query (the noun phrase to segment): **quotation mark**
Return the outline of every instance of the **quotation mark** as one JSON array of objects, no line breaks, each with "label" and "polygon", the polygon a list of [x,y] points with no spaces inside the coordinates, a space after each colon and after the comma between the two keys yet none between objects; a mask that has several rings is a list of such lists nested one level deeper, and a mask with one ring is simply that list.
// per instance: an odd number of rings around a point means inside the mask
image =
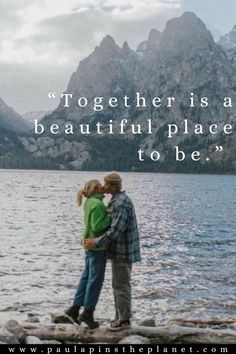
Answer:
[{"label": "quotation mark", "polygon": [[56,98],[56,93],[54,92],[49,92],[48,95],[49,98]]},{"label": "quotation mark", "polygon": [[[223,147],[221,146],[215,146],[215,151],[218,152],[222,152],[223,151]],[[211,160],[207,157],[206,160],[207,161]]]}]

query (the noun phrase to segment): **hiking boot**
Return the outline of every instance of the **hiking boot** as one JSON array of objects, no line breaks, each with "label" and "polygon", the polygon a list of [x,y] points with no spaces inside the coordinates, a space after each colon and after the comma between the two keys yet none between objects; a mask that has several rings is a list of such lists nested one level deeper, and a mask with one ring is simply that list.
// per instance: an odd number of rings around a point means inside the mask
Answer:
[{"label": "hiking boot", "polygon": [[82,322],[86,323],[87,325],[90,329],[94,329],[99,327],[99,323],[96,321],[94,321],[93,312],[95,311],[87,310],[85,309],[83,313],[79,316],[79,321]]},{"label": "hiking boot", "polygon": [[65,309],[65,314],[71,319],[73,323],[76,322],[74,323],[80,324],[80,322],[78,318],[79,314],[80,306],[77,305],[73,305],[70,307],[66,310]]},{"label": "hiking boot", "polygon": [[119,321],[121,320],[114,320],[116,321],[112,321],[108,326],[107,329],[111,331],[118,331],[126,329],[128,329],[132,326],[131,325],[129,320]]}]

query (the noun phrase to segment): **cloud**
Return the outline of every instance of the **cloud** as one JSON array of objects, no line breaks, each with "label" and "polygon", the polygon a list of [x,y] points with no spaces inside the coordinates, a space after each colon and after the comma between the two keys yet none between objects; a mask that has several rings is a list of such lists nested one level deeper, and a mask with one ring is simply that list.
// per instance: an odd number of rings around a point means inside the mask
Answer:
[{"label": "cloud", "polygon": [[210,0],[203,3],[198,0],[59,0],[0,0],[0,70],[1,74],[0,83],[0,96],[22,113],[27,110],[52,108],[55,103],[48,100],[46,92],[51,90],[64,91],[70,76],[82,59],[89,55],[105,36],[110,33],[120,47],[126,39],[130,46],[135,49],[140,42],[146,39],[152,27],[162,30],[168,19],[181,15],[183,11],[193,11],[205,21],[209,29],[213,29],[216,36],[231,29],[236,22],[234,16],[236,9],[236,0]]},{"label": "cloud", "polygon": [[[161,25],[165,21],[167,12],[180,7],[180,0],[71,0],[49,0],[33,1],[25,0],[20,1],[12,0],[10,6],[9,1],[3,0],[0,6],[0,20],[3,24],[3,29],[0,39],[0,61],[23,63],[39,61],[43,62],[50,58],[50,55],[55,57],[62,46],[64,53],[68,51],[68,56],[71,56],[77,49],[84,53],[88,53],[93,45],[108,33],[118,33],[117,28],[113,28],[113,22],[116,27],[120,25],[127,25],[129,30],[131,29],[129,22],[135,25],[134,22],[142,25],[149,17],[152,18],[155,14]],[[124,29],[120,27],[121,33],[125,31]],[[66,60],[65,54],[61,60]],[[122,40],[126,39],[124,35]]]},{"label": "cloud", "polygon": [[18,1],[14,0],[10,2],[2,0],[0,4],[0,21],[2,29],[0,36],[0,69],[1,73],[0,86],[0,96],[21,113],[31,110],[53,109],[57,103],[48,99],[47,93],[54,90],[60,93],[66,89],[70,76],[76,69],[80,61],[90,54],[105,36],[109,34],[113,36],[118,45],[122,45],[125,39],[134,49],[142,41],[146,39],[152,27],[162,29],[169,18],[178,15],[181,11],[178,0],[92,0],[62,0],[58,3],[58,0],[24,0]]},{"label": "cloud", "polygon": [[11,2],[6,0],[1,0],[0,5],[0,25],[1,29],[0,36],[0,40],[13,35],[15,32],[22,24],[23,19],[21,19],[18,15],[18,11],[25,7],[29,2],[28,0],[16,1],[18,0],[12,0]]},{"label": "cloud", "polygon": [[[77,62],[92,52],[95,46],[99,44],[103,37],[108,34],[112,35],[120,46],[126,39],[134,49],[142,40],[146,39],[151,28],[155,28],[162,29],[168,19],[181,13],[181,10],[165,8],[161,9],[139,8],[132,9],[127,7],[118,13],[110,7],[110,11],[103,11],[96,9],[79,11],[76,9],[74,13],[52,17],[42,21],[34,27],[34,33],[26,38],[15,39],[12,51],[18,52],[18,61],[39,61],[43,64],[51,60],[55,65],[64,62]],[[14,55],[7,54],[8,59]]]}]

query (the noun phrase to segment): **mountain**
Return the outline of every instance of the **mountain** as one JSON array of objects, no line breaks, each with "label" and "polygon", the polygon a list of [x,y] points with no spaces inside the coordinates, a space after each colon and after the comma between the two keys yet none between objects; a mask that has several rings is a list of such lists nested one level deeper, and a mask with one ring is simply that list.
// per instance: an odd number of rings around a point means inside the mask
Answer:
[{"label": "mountain", "polygon": [[28,124],[32,127],[34,126],[34,122],[35,118],[38,122],[44,117],[52,113],[52,111],[30,111],[23,114],[22,117],[27,123]]},{"label": "mountain", "polygon": [[[80,62],[77,71],[73,73],[69,81],[67,89],[64,93],[71,93],[73,97],[70,102],[71,108],[64,108],[62,99],[57,109],[48,116],[44,117],[41,121],[46,127],[53,123],[62,124],[69,121],[75,122],[76,121],[92,123],[98,121],[107,122],[111,119],[115,120],[120,118],[121,110],[125,113],[125,108],[112,110],[105,106],[102,112],[95,112],[92,105],[94,97],[99,96],[106,98],[115,95],[119,99],[126,94],[133,96],[135,87],[136,53],[129,48],[126,41],[121,48],[117,46],[114,40],[111,36],[107,35],[95,49],[91,55]],[[59,136],[54,140],[52,136],[42,137],[38,139],[23,139],[22,141],[27,151],[33,154],[34,157],[41,158],[46,157],[57,161],[61,161],[65,164],[66,168],[81,169],[86,161],[92,160],[97,153],[97,145],[93,146],[90,138],[74,136]],[[78,97],[85,96],[90,104],[83,109],[79,108],[77,103]],[[102,146],[98,149],[103,149]]]},{"label": "mountain", "polygon": [[0,128],[4,128],[18,133],[22,133],[28,131],[29,131],[30,127],[28,123],[24,121],[24,120],[19,114],[15,112],[13,108],[9,107],[0,97]]},{"label": "mountain", "polygon": [[[157,170],[170,171],[224,172],[236,170],[235,160],[235,121],[236,111],[234,107],[225,109],[222,103],[223,97],[229,96],[236,102],[236,78],[234,67],[221,45],[217,44],[203,22],[193,13],[188,12],[177,18],[170,20],[162,32],[152,29],[147,40],[142,42],[134,52],[125,41],[120,48],[111,36],[106,36],[90,55],[79,63],[77,70],[72,74],[65,93],[74,95],[69,100],[69,107],[65,107],[63,98],[56,110],[42,119],[41,123],[47,128],[53,123],[57,123],[62,127],[70,121],[76,128],[81,124],[91,124],[91,135],[83,135],[76,130],[72,135],[59,134],[54,136],[47,131],[43,135],[20,139],[23,145],[33,158],[46,158],[60,164],[62,168],[81,169]],[[181,128],[187,118],[191,132],[195,124],[201,124],[206,128],[209,122],[216,123],[221,127],[226,123],[231,123],[234,127],[233,134],[229,136],[208,134],[176,134],[173,138],[168,139],[165,129],[167,123],[175,123]],[[210,156],[211,163],[192,163],[188,161],[180,166],[173,158],[173,149],[176,144],[188,153],[198,149],[204,156]],[[124,118],[136,125],[145,125],[148,118],[154,122],[154,133],[150,135],[145,129],[142,135],[131,134],[128,130],[126,135],[118,135],[119,122]],[[136,152],[141,147],[148,156],[153,150],[161,151],[162,161],[157,164],[147,159],[143,162],[138,161]],[[104,134],[96,134],[96,122],[103,122],[106,128],[111,119],[116,124],[114,135]],[[137,92],[146,99],[146,108],[137,107]],[[94,97],[102,97],[103,110],[94,109]],[[167,108],[167,99],[172,96],[177,97],[173,109]],[[151,103],[153,97],[160,97],[162,106],[156,109]],[[204,109],[200,107],[200,97],[208,97],[209,105]],[[108,105],[109,97],[117,97],[117,107],[113,108]],[[215,144],[224,144],[224,154],[215,153]],[[189,106],[191,92],[192,93],[196,107],[190,110]],[[86,107],[79,107],[78,100],[82,97],[87,97],[81,101]],[[125,107],[123,97],[129,97],[129,104]]]},{"label": "mountain", "polygon": [[30,140],[32,136],[30,130],[32,126],[10,107],[0,98],[0,168],[21,168],[25,169],[29,168],[40,169],[46,169],[53,168],[57,169],[61,168],[60,164],[50,161],[46,158],[41,158],[35,159],[35,157],[25,149],[22,139]]},{"label": "mountain", "polygon": [[[223,97],[229,96],[235,99],[236,98],[234,89],[236,80],[235,71],[226,55],[224,51],[219,45],[215,43],[211,34],[207,29],[204,23],[192,13],[184,13],[181,17],[170,20],[161,34],[157,45],[153,46],[153,49],[148,51],[144,57],[137,90],[144,96],[161,97],[163,102],[166,102],[168,96],[172,96],[176,97],[175,108],[170,110],[164,107],[162,110],[155,110],[151,107],[146,109],[139,115],[151,117],[156,121],[157,128],[159,128],[167,121],[173,121],[182,127],[184,119],[188,119],[191,126],[194,124],[199,123],[206,125],[207,122],[224,122],[233,120],[233,113],[223,107],[222,102]],[[149,151],[153,150],[153,145],[159,149],[163,146],[163,150],[166,150],[168,146],[174,146],[178,141],[187,146],[192,135],[188,136],[185,144],[184,143],[184,136],[169,140],[165,137],[161,136],[157,129],[157,134],[144,139],[143,143]],[[199,101],[201,97],[207,97],[210,103],[206,109],[196,108],[193,110],[189,109],[189,99],[192,92],[199,108]],[[204,137],[199,136],[195,138],[198,140],[198,145],[202,146],[206,149],[209,145],[208,136],[204,139]]]},{"label": "mountain", "polygon": [[218,42],[224,49],[228,50],[236,48],[236,24],[231,31],[223,36],[221,36]]},{"label": "mountain", "polygon": [[23,155],[26,160],[31,158],[25,149],[20,140],[20,135],[24,134],[30,130],[29,124],[23,120],[23,118],[10,107],[0,98],[0,168],[15,168],[21,164],[22,159]]},{"label": "mountain", "polygon": [[152,29],[150,32],[148,39],[140,43],[137,48],[137,53],[141,53],[145,55],[150,51],[154,50],[153,49],[158,47],[160,40],[161,36],[161,32],[155,29]]},{"label": "mountain", "polygon": [[[218,89],[222,86],[230,89],[235,81],[235,73],[222,48],[215,44],[212,36],[203,22],[192,13],[185,13],[179,18],[175,18],[167,22],[166,28],[161,34],[157,46],[154,46],[152,51],[149,51],[144,59],[145,66],[143,75],[147,79],[141,81],[141,87],[146,86],[148,90],[155,83],[155,93],[164,92],[173,88],[175,92],[180,89],[189,93],[201,89],[205,86],[206,90],[212,89],[211,84],[215,83]],[[161,83],[160,76],[165,80],[165,86]],[[212,95],[211,90],[208,95]],[[203,94],[207,92],[200,91]]]},{"label": "mountain", "polygon": [[[54,162],[46,158],[36,158],[26,150],[24,145],[22,142],[22,135],[20,135],[15,132],[1,127],[0,130],[0,168],[4,168],[11,169],[9,168],[20,169],[60,169],[63,167],[58,163]],[[28,137],[23,139],[30,139],[29,135]]]},{"label": "mountain", "polygon": [[[64,93],[69,93],[73,95],[73,97],[70,101],[71,108],[64,109],[62,99],[58,108],[53,114],[58,113],[60,115],[66,114],[67,119],[80,120],[84,118],[89,119],[89,121],[93,120],[98,115],[94,112],[92,104],[94,97],[100,96],[105,98],[113,96],[120,98],[126,94],[128,95],[132,95],[134,90],[134,82],[136,66],[136,55],[135,51],[131,50],[125,41],[121,49],[110,35],[107,35],[95,49],[92,54],[80,62],[76,72],[73,73],[69,81],[67,89]],[[79,108],[77,103],[78,97],[87,97],[89,104],[83,109]],[[104,107],[103,114],[108,114],[107,120],[112,117],[114,118],[118,117],[118,111],[114,110],[112,113]]]},{"label": "mountain", "polygon": [[231,31],[227,34],[223,36],[219,39],[218,44],[222,46],[222,47],[225,51],[233,66],[236,68],[236,24]]}]

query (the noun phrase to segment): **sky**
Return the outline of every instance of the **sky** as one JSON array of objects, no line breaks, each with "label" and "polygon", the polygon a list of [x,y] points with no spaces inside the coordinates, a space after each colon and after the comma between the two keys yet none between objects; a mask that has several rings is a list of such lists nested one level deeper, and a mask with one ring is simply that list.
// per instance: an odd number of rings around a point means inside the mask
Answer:
[{"label": "sky", "polygon": [[48,97],[48,92],[55,91],[57,97],[66,90],[70,76],[77,68],[80,60],[88,56],[106,35],[110,34],[120,47],[126,39],[131,48],[136,49],[137,45],[148,37],[149,32],[153,28],[163,30],[167,21],[172,18],[180,16],[184,11],[192,11],[203,20],[216,39],[221,35],[229,32],[236,23],[236,0],[230,0],[80,0],[0,0],[0,97],[10,106],[21,114],[29,111],[48,110],[54,109],[59,101]]}]

